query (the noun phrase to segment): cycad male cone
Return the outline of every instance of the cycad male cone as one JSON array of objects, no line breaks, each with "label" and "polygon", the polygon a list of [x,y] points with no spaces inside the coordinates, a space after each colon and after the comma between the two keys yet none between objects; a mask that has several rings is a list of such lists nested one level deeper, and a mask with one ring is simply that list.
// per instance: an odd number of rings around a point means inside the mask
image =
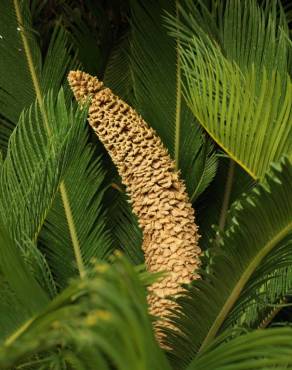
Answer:
[{"label": "cycad male cone", "polygon": [[[133,210],[138,218],[139,224],[143,231],[143,249],[148,270],[154,272],[164,271],[168,273],[166,277],[154,284],[149,289],[148,300],[150,313],[161,318],[166,318],[170,308],[178,308],[175,303],[167,298],[167,296],[177,297],[183,290],[181,284],[186,284],[199,277],[195,272],[200,264],[200,249],[197,244],[198,240],[197,226],[194,222],[194,212],[188,198],[185,187],[179,176],[174,164],[156,133],[131,107],[117,97],[96,78],[80,71],[71,71],[68,78],[71,87],[77,100],[82,103],[90,97],[89,123],[109,153],[118,170],[132,202]],[[158,339],[162,339],[160,331],[156,327]]]}]

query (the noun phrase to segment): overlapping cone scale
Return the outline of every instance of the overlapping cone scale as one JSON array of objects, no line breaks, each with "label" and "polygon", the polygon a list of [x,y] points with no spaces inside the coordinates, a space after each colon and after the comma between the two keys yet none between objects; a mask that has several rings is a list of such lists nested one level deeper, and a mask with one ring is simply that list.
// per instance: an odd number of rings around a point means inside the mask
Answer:
[{"label": "overlapping cone scale", "polygon": [[162,317],[167,317],[169,309],[175,307],[173,301],[168,300],[166,296],[178,296],[182,291],[181,283],[188,283],[199,276],[195,273],[200,264],[200,249],[197,242],[199,237],[196,225],[194,221],[194,212],[186,192],[185,185],[180,179],[174,164],[155,131],[127,104],[117,97],[96,78],[80,71],[71,71],[68,80],[76,98],[81,103],[90,97],[89,123],[109,153],[126,187],[132,203],[133,211],[137,216],[143,232],[143,249],[148,270],[153,272],[164,271],[168,272],[167,276],[150,287],[148,297],[150,313]]}]

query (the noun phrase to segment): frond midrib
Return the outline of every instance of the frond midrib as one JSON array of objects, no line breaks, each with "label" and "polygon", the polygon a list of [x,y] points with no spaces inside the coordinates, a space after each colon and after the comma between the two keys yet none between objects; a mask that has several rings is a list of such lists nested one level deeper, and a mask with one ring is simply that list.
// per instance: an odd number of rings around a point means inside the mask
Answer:
[{"label": "frond midrib", "polygon": [[4,345],[4,346],[8,346],[7,347],[11,345],[23,334],[30,328],[32,324],[35,320],[35,317],[32,318],[28,320],[17,329],[5,340]]},{"label": "frond midrib", "polygon": [[213,141],[217,143],[228,155],[230,159],[234,161],[246,172],[251,176],[253,180],[258,181],[259,179],[257,175],[249,168],[238,158],[235,156],[233,152],[232,152],[219,140],[203,122],[197,114],[196,117],[197,118],[199,122]]},{"label": "frond midrib", "polygon": [[292,222],[290,222],[276,234],[274,238],[267,242],[266,244],[261,250],[255,257],[247,267],[235,286],[224,305],[217,316],[213,324],[209,330],[207,335],[204,340],[198,352],[200,352],[214,339],[226,318],[228,314],[234,305],[240,295],[242,291],[249,279],[261,262],[272,249],[287,235],[292,231]]},{"label": "frond midrib", "polygon": [[[37,99],[45,124],[46,129],[49,137],[51,135],[51,131],[46,111],[45,110],[40,83],[34,66],[33,61],[32,55],[27,38],[26,39],[25,32],[23,26],[23,21],[20,8],[19,0],[13,0],[17,19],[21,32],[20,32],[22,41],[24,46],[25,54],[27,60],[28,66],[31,76]],[[82,256],[80,244],[78,239],[78,235],[71,208],[69,199],[64,181],[60,182],[60,193],[62,201],[70,235],[76,260],[77,266],[79,273],[80,277],[83,278],[85,274],[85,268]]]}]

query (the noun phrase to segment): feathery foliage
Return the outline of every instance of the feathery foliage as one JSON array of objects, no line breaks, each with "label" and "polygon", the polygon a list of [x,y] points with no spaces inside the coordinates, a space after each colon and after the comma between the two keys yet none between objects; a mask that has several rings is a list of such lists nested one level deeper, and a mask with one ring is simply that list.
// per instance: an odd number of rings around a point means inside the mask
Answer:
[{"label": "feathery foliage", "polygon": [[201,14],[194,4],[187,0],[180,7],[179,23],[173,17],[170,21],[172,34],[179,39],[182,68],[185,78],[183,82],[183,91],[190,108],[198,120],[216,142],[255,179],[262,178],[270,163],[278,160],[284,154],[291,156],[291,129],[292,85],[288,68],[288,59],[291,47],[288,41],[287,27],[281,7],[278,18],[276,5],[268,12],[258,6],[255,0],[248,0],[247,5],[237,0],[229,0],[225,8],[221,2],[216,11],[221,23],[214,36],[210,31],[206,32],[204,27],[210,16],[204,4],[199,1],[203,10]]},{"label": "feathery foliage", "polygon": [[[78,146],[71,154],[70,163],[64,177],[64,182],[68,190],[68,196],[80,247],[82,258],[85,266],[88,266],[92,258],[104,259],[112,249],[112,242],[108,230],[106,230],[106,217],[102,203],[105,191],[104,176],[104,171],[101,167],[101,157],[94,159],[94,151],[91,145],[87,144],[87,134],[84,127],[85,120],[81,123],[75,119],[74,125],[78,126],[82,128],[82,133],[74,140],[78,141]],[[77,267],[67,222],[60,194],[61,193],[57,193],[45,223],[44,227],[41,231],[40,238],[43,244],[42,250],[46,255],[59,287],[65,287],[71,277],[75,276],[77,272]]]},{"label": "feathery foliage", "polygon": [[112,234],[116,238],[116,242],[118,249],[122,250],[134,264],[139,264],[144,262],[144,256],[141,248],[143,235],[141,230],[138,225],[137,217],[132,212],[130,204],[128,202],[128,197],[118,189],[111,189],[108,195],[107,209],[110,216],[110,223]]},{"label": "feathery foliage", "polygon": [[[75,123],[71,116],[71,125],[75,124],[79,133],[69,140],[72,145],[80,141],[80,151],[71,150],[66,160],[70,168],[67,173],[68,178],[63,178],[58,182],[59,194],[53,204],[50,216],[54,218],[54,223],[47,222],[46,226],[50,224],[50,232],[43,239],[49,238],[51,245],[55,244],[54,253],[68,262],[68,268],[66,273],[63,267],[59,269],[59,273],[64,275],[63,281],[59,283],[62,287],[76,269],[76,263],[80,274],[87,262],[93,255],[101,257],[105,255],[110,247],[110,242],[104,229],[104,217],[101,217],[101,200],[104,189],[97,187],[91,181],[96,175],[101,185],[104,176],[99,170],[88,174],[92,165],[92,150],[86,147],[87,135],[80,127],[81,123],[77,116]],[[76,58],[63,28],[56,28],[52,35],[51,39],[42,62],[40,48],[35,37],[35,33],[31,28],[31,18],[27,3],[16,1],[7,1],[7,7],[2,11],[15,27],[8,32],[6,37],[15,37],[13,32],[17,29],[19,41],[24,58],[21,64],[26,81],[20,81],[21,85],[18,85],[18,80],[8,75],[3,83],[18,91],[26,90],[26,82],[30,87],[30,95],[25,101],[25,105],[18,103],[18,113],[36,98],[38,106],[50,141],[53,130],[49,127],[50,111],[44,102],[45,94],[48,89],[58,90],[69,69],[73,68],[77,65]],[[6,52],[7,44],[3,46],[3,54],[7,54],[3,60],[13,65],[17,55],[15,51],[11,54]],[[53,166],[51,171],[54,176],[58,177],[58,171],[63,167],[60,161]],[[62,230],[62,238],[66,239],[61,249],[63,253],[58,253],[60,226]],[[65,115],[53,118],[53,125],[66,119]],[[94,201],[92,211],[88,213],[88,203]],[[12,90],[3,97],[7,99],[14,94]],[[11,107],[8,99],[1,105]],[[6,114],[4,108],[3,113],[7,119],[12,120],[10,116]],[[59,135],[65,135],[68,127],[63,126],[64,132]],[[85,187],[89,187],[86,194],[81,190]],[[40,233],[40,228],[35,236],[35,239]],[[74,253],[74,263],[72,259],[72,249]],[[55,192],[54,188],[50,186],[50,191]],[[95,252],[102,245],[99,253]],[[83,251],[81,251],[81,243],[83,243]],[[40,202],[35,196],[34,201]],[[51,262],[55,265],[54,257]],[[72,175],[76,176],[72,182]],[[66,109],[63,103],[64,114]],[[84,220],[83,225],[79,220]],[[92,245],[97,241],[97,246]],[[30,207],[34,207],[33,202]],[[48,253],[52,248],[48,248]]]},{"label": "feathery foliage", "polygon": [[[28,314],[34,314],[44,307],[49,302],[47,295],[31,275],[20,254],[16,243],[10,236],[2,219],[1,224],[0,243],[1,247],[0,252],[0,267],[3,275],[9,283],[10,288],[12,288],[23,307],[23,318]],[[5,300],[5,294],[1,299]]]},{"label": "feathery foliage", "polygon": [[[289,0],[235,0],[131,1],[95,2],[91,0],[44,1],[2,0],[0,4],[0,361],[0,369],[48,370],[145,369],[171,370],[286,369],[292,367],[291,297],[292,293],[291,225],[292,213],[291,113],[292,89],[291,6]],[[190,284],[178,300],[181,310],[174,308],[170,326],[163,329],[165,346],[161,348],[155,339],[153,328],[161,319],[148,315],[147,288],[161,277],[145,272],[143,253],[141,247],[143,235],[131,210],[131,202],[104,148],[88,133],[86,107],[80,110],[70,103],[71,97],[64,79],[70,69],[79,66],[100,78],[118,95],[134,107],[158,133],[182,174],[200,226],[202,255],[201,279]],[[129,258],[110,257],[114,249],[120,249]],[[284,306],[289,315],[281,313]]]},{"label": "feathery foliage", "polygon": [[0,312],[0,343],[14,330],[22,324],[26,320],[30,317],[30,313],[20,301],[11,287],[8,283],[1,271],[0,283],[1,289]]},{"label": "feathery foliage", "polygon": [[[0,365],[2,369],[8,369],[19,364],[35,369],[47,369],[62,363],[65,368],[84,369],[110,369],[110,362],[118,369],[157,369],[166,370],[171,368],[165,356],[154,339],[148,314],[144,287],[153,281],[153,276],[142,272],[138,274],[139,268],[135,270],[126,260],[117,259],[112,266],[106,263],[94,265],[86,279],[73,281],[65,291],[54,300],[39,314],[35,316],[7,338],[0,350]],[[263,365],[270,369],[275,365],[291,365],[291,343],[292,331],[289,327],[245,334],[225,343],[226,337],[218,338],[217,342],[221,341],[221,345],[210,346],[191,363],[188,369],[218,369],[228,368],[236,361],[240,360],[239,369],[250,368],[258,368]]]},{"label": "feathery foliage", "polygon": [[[25,236],[32,240],[36,240],[53,199],[66,166],[67,157],[73,150],[73,143],[74,137],[78,137],[80,130],[81,122],[85,122],[86,111],[74,113],[72,109],[67,113],[64,94],[62,90],[57,98],[50,94],[44,102],[47,114],[46,119],[42,116],[37,104],[33,105],[28,111],[23,113],[17,126],[10,138],[7,154],[2,166],[0,180],[1,191],[0,202],[1,210],[4,214],[12,234],[18,240]],[[76,127],[72,124],[75,119]]]},{"label": "feathery foliage", "polygon": [[0,5],[0,12],[1,16],[0,27],[0,69],[7,73],[1,73],[0,82],[0,100],[1,110],[0,141],[1,149],[6,150],[7,142],[12,130],[17,124],[20,114],[24,108],[28,108],[34,101],[36,97],[40,102],[49,90],[59,90],[61,84],[64,80],[69,69],[73,68],[77,65],[75,57],[72,57],[72,51],[67,39],[65,32],[60,28],[56,28],[52,35],[45,57],[42,57],[42,53],[38,44],[36,34],[31,25],[31,17],[27,2],[16,0],[3,0]]},{"label": "feathery foliage", "polygon": [[142,1],[132,1],[131,8],[132,37],[130,43],[130,56],[131,74],[133,78],[134,104],[143,117],[157,132],[168,149],[178,168],[182,170],[182,175],[185,180],[190,199],[194,201],[206,188],[212,180],[216,172],[217,165],[211,144],[206,140],[182,98],[181,87],[181,66],[177,43],[169,37],[162,23],[162,16],[166,10],[175,15],[176,1],[149,1],[146,8]]},{"label": "feathery foliage", "polygon": [[[234,212],[225,232],[219,247],[215,247],[209,274],[203,273],[203,280],[194,282],[187,295],[178,300],[183,307],[182,314],[173,321],[180,329],[182,334],[175,332],[169,338],[171,345],[179,340],[180,344],[174,354],[177,362],[188,363],[196,353],[201,351],[214,340],[221,331],[230,328],[224,324],[227,318],[234,321],[244,314],[246,304],[246,294],[252,302],[258,287],[263,285],[264,276],[262,273],[264,269],[266,275],[277,269],[277,260],[283,255],[287,257],[287,248],[291,247],[291,243],[287,243],[287,237],[291,238],[292,228],[292,205],[291,201],[292,163],[287,158],[279,165],[274,167],[265,179],[266,183],[255,188],[238,203],[236,212]],[[283,258],[280,262],[288,269],[291,264],[291,258]]]},{"label": "feathery foliage", "polygon": [[290,342],[292,333],[291,328],[284,328],[280,329],[272,329],[265,331],[257,331],[249,333],[223,344],[217,348],[209,348],[201,355],[196,358],[188,368],[188,370],[206,370],[210,369],[217,370],[221,370],[236,369],[240,370],[247,369],[287,369],[291,362],[291,355],[292,351]]},{"label": "feathery foliage", "polygon": [[117,369],[125,370],[130,368],[149,369],[170,369],[165,356],[155,341],[147,311],[145,290],[142,285],[148,284],[153,280],[153,276],[147,276],[143,273],[138,274],[131,265],[124,260],[118,260],[113,265],[105,264],[98,264],[93,267],[86,279],[75,281],[54,300],[38,315],[34,317],[20,329],[7,338],[0,350],[0,363],[1,369],[8,369],[22,362],[29,362],[33,369],[47,369],[52,367],[53,354],[59,346],[62,356],[63,363],[76,369],[110,369],[109,360],[114,364]]},{"label": "feathery foliage", "polygon": [[200,244],[204,250],[209,247],[211,242],[217,243],[217,241],[220,237],[220,233],[224,230],[228,215],[232,206],[243,193],[249,192],[256,183],[253,180],[242,168],[233,161],[224,156],[220,156],[218,162],[218,170],[214,179],[204,194],[200,199],[197,205],[198,221],[200,228],[201,237]]}]

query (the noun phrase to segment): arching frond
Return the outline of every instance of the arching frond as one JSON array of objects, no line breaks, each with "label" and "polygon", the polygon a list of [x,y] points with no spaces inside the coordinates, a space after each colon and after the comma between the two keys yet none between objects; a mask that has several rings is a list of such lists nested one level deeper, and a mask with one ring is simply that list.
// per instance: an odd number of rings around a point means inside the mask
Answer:
[{"label": "arching frond", "polygon": [[17,297],[15,293],[9,284],[2,272],[1,271],[0,280],[1,297],[0,304],[0,342],[5,339],[6,336],[18,327],[24,322],[29,319],[30,315],[30,310],[26,308],[22,302]]},{"label": "arching frond", "polygon": [[121,40],[114,47],[111,53],[105,70],[104,79],[105,84],[111,88],[117,95],[122,97],[130,104],[134,104],[133,89],[132,83],[131,68],[129,64],[130,42],[131,36],[127,34],[121,38]]},{"label": "arching frond", "polygon": [[[50,361],[54,360],[53,353],[62,352],[63,364],[74,364],[76,369],[103,369],[108,370],[113,365],[119,370],[138,369],[169,370],[170,367],[164,354],[155,341],[149,317],[147,312],[146,293],[143,285],[152,282],[153,278],[143,274],[139,275],[127,261],[116,260],[113,265],[105,264],[97,264],[91,272],[91,276],[79,281],[74,282],[60,295],[40,314],[35,316],[21,328],[7,338],[0,348],[0,369],[6,369],[29,362],[38,369],[42,366],[50,367]],[[30,356],[38,353],[38,358]]]},{"label": "arching frond", "polygon": [[27,238],[28,239],[23,239],[22,243],[18,245],[20,252],[22,258],[28,269],[41,287],[47,292],[48,296],[52,299],[57,295],[56,277],[54,278],[52,271],[49,265],[47,260],[44,255],[41,251],[38,245],[31,240]]},{"label": "arching frond", "polygon": [[[4,284],[8,282],[8,292],[3,291],[4,295],[1,295],[1,300],[5,301],[7,295],[4,293],[8,293],[11,296],[14,292],[15,296],[14,303],[19,302],[23,307],[23,311],[19,310],[21,319],[25,318],[29,315],[34,315],[44,308],[49,301],[47,294],[40,286],[31,274],[20,255],[18,245],[11,237],[1,215],[0,224],[0,268],[4,278]],[[10,323],[8,318],[8,327]],[[7,327],[5,326],[6,331]]]},{"label": "arching frond", "polygon": [[[15,239],[19,241],[24,237],[36,240],[55,195],[64,172],[69,155],[73,152],[74,140],[82,130],[81,124],[86,120],[86,112],[66,110],[65,98],[61,90],[57,100],[51,93],[44,102],[47,113],[47,120],[45,121],[42,116],[37,104],[33,105],[28,111],[23,113],[19,123],[10,140],[7,155],[2,167],[0,179],[1,194],[0,198],[1,212],[7,221],[10,230]],[[75,120],[76,126],[72,125]]]},{"label": "arching frond", "polygon": [[[12,123],[12,127],[15,125],[22,110],[33,102],[35,95],[33,84],[27,65],[27,61],[24,49],[23,41],[21,37],[20,28],[17,22],[13,1],[9,0],[3,0],[0,5],[1,22],[0,23],[0,66],[2,72],[0,78],[0,89],[1,114],[5,119]],[[37,69],[39,70],[40,56],[39,49],[35,48],[34,62]],[[26,9],[26,16],[25,20],[26,24],[30,22]]]},{"label": "arching frond", "polygon": [[222,328],[225,329],[231,326],[239,326],[251,329],[268,326],[269,322],[269,315],[274,311],[280,308],[291,291],[292,285],[292,274],[291,263],[292,265],[291,250],[292,242],[291,235],[287,235],[289,236],[280,242],[276,249],[267,255],[252,276],[252,277],[243,290],[239,298],[227,318]]},{"label": "arching frond", "polygon": [[116,241],[115,244],[118,249],[123,251],[133,264],[139,264],[144,262],[144,255],[141,247],[143,238],[142,231],[139,227],[137,217],[133,213],[129,203],[129,199],[125,194],[125,193],[113,188],[108,191],[108,200],[106,204],[109,217],[109,224],[111,228],[111,234],[115,237]]},{"label": "arching frond", "polygon": [[[86,135],[81,127],[74,127],[80,133],[68,140],[74,147],[80,139],[80,151],[71,150],[66,160],[71,163],[71,168],[68,173],[67,179],[62,179],[59,187],[60,197],[62,202],[61,213],[51,229],[51,235],[58,235],[58,226],[63,225],[64,237],[65,241],[70,243],[70,249],[74,251],[75,265],[68,264],[70,270],[75,270],[76,262],[80,275],[85,267],[81,250],[81,242],[85,242],[85,233],[87,246],[84,245],[83,253],[89,252],[88,258],[92,255],[94,250],[100,249],[98,256],[105,255],[109,245],[108,239],[104,238],[104,219],[96,224],[97,217],[101,215],[100,209],[101,197],[102,192],[97,192],[93,183],[89,185],[95,175],[102,181],[103,176],[100,171],[96,172],[90,167],[93,154],[86,146]],[[11,1],[5,0],[6,6],[2,10],[6,17],[10,19],[11,28],[6,29],[7,37],[16,38],[22,47],[23,59],[19,65],[24,80],[14,79],[8,75],[3,83],[12,90],[3,97],[13,99],[17,92],[22,91],[25,97],[25,105],[36,98],[41,117],[45,124],[48,141],[53,140],[49,127],[50,112],[44,101],[46,91],[50,88],[59,89],[68,68],[76,66],[74,54],[64,32],[61,28],[53,33],[44,61],[40,59],[41,52],[34,33],[31,27],[30,15],[28,4],[17,0]],[[16,115],[11,118],[8,113],[0,108],[1,114],[15,125],[19,112],[24,108],[23,104],[18,103],[17,109],[13,109],[8,100],[4,102]],[[18,55],[13,48],[11,53],[6,53],[7,43],[0,52],[8,54],[4,60],[6,64],[13,65]],[[51,173],[58,177],[59,164],[51,168]],[[92,212],[88,212],[88,205],[91,200],[95,203]],[[56,200],[53,207],[60,208],[60,201]],[[66,115],[66,109],[64,105],[59,107],[61,111]],[[42,184],[51,191],[55,191],[53,187],[50,188],[49,184]],[[36,133],[32,132],[32,140],[36,140]],[[30,93],[26,96],[25,92],[28,85]],[[75,125],[80,125],[80,120],[76,119]],[[87,194],[82,190],[89,186]],[[73,182],[72,175],[79,177]],[[77,228],[78,223],[76,217],[82,220]],[[14,27],[19,32],[15,37]],[[60,113],[60,122],[65,119]],[[40,230],[35,230],[37,238]],[[63,134],[65,139],[67,134],[64,130]],[[96,239],[92,241],[95,234]],[[83,148],[84,153],[80,154]],[[35,197],[35,202],[39,201]]]},{"label": "arching frond", "polygon": [[[75,148],[68,159],[68,168],[63,177],[63,181],[66,187],[74,224],[80,248],[81,257],[85,266],[89,265],[90,261],[94,258],[102,259],[106,258],[112,249],[112,241],[107,229],[106,220],[107,214],[103,205],[104,195],[107,186],[105,180],[105,172],[101,165],[101,157],[95,158],[95,153],[93,147],[87,143],[88,139],[84,124],[76,120],[73,124],[82,128],[82,132],[71,141]],[[64,288],[68,283],[69,279],[75,276],[78,272],[72,244],[71,235],[68,225],[60,193],[57,193],[47,217],[43,228],[40,233],[40,239],[43,244],[41,248],[46,257],[54,275],[58,286]],[[78,143],[77,148],[75,143]]]},{"label": "arching frond", "polygon": [[[6,158],[2,166],[0,181],[1,191],[0,201],[1,211],[5,216],[11,232],[16,240],[22,242],[27,240],[35,243],[38,239],[41,232],[42,250],[52,270],[56,283],[60,287],[65,287],[68,281],[76,272],[76,256],[72,247],[71,235],[58,190],[59,186],[65,181],[67,188],[67,204],[70,204],[70,210],[79,248],[78,253],[85,267],[93,257],[105,258],[111,248],[111,242],[105,227],[105,218],[102,208],[102,200],[105,187],[103,183],[104,174],[100,167],[98,162],[93,160],[93,149],[87,145],[86,120],[86,108],[82,111],[67,109],[62,91],[56,99],[52,94],[43,102],[47,113],[47,121],[43,119],[37,105],[33,106],[28,112],[23,114],[20,122],[11,137]],[[41,263],[43,267],[39,272],[39,278],[42,282],[46,274],[46,265]],[[30,249],[23,249],[24,257],[27,252],[35,259],[36,254],[31,255]],[[46,285],[52,296],[52,285]],[[76,150],[76,143],[80,144]],[[45,125],[49,122],[49,128]]]},{"label": "arching frond", "polygon": [[222,52],[229,61],[233,61],[243,69],[248,69],[253,63],[257,71],[261,71],[264,66],[269,74],[275,69],[285,73],[289,69],[288,56],[290,52],[289,43],[287,41],[288,29],[286,17],[280,1],[263,1],[261,7],[255,0],[249,0],[244,4],[237,0],[220,1],[208,3],[201,0],[193,2],[189,0],[185,0],[179,4],[179,13],[180,15],[178,25],[173,15],[168,23],[171,24],[172,33],[181,40],[182,44],[185,45],[194,37],[210,39]]},{"label": "arching frond", "polygon": [[179,30],[174,18],[171,26],[173,35],[179,38],[181,45],[181,54],[182,66],[186,79],[184,83],[184,93],[189,106],[201,124],[218,144],[255,179],[262,178],[270,163],[277,160],[284,154],[291,156],[292,151],[290,138],[291,132],[292,83],[288,73],[288,66],[289,44],[287,40],[287,25],[284,29],[284,16],[278,24],[275,7],[271,8],[269,12],[259,8],[255,0],[251,0],[245,3],[234,0],[229,0],[222,15],[222,24],[218,32],[221,39],[222,46],[202,30],[195,18],[187,13],[188,6],[183,11],[180,19]]},{"label": "arching frond", "polygon": [[[274,267],[277,271],[277,262],[279,258],[282,242],[291,236],[292,230],[291,220],[292,216],[291,192],[292,170],[291,162],[287,159],[278,166],[273,167],[273,171],[266,177],[266,184],[257,187],[239,203],[237,212],[233,216],[223,238],[220,249],[216,247],[210,272],[206,277],[203,273],[203,279],[194,283],[189,295],[178,300],[184,309],[178,319],[174,319],[175,324],[179,327],[184,335],[174,333],[169,337],[170,345],[176,344],[176,349],[173,355],[178,358],[178,362],[189,362],[196,352],[203,350],[220,332],[227,318],[232,314],[232,310],[240,304],[240,300],[244,295],[245,291],[249,286],[249,293],[251,298],[252,284],[256,282],[254,292],[262,285],[263,281],[259,284],[257,269],[265,269],[270,273],[272,269],[272,253],[278,252],[278,256],[274,260]],[[283,258],[280,262],[287,267],[291,264]],[[282,253],[286,254],[287,249],[282,248]],[[238,311],[242,314],[242,310]]]},{"label": "arching frond", "polygon": [[3,0],[0,5],[0,12],[1,16],[0,27],[0,68],[2,72],[0,78],[0,117],[1,115],[0,136],[2,150],[6,150],[7,142],[12,130],[15,126],[23,109],[27,108],[32,104],[36,97],[41,101],[49,89],[59,90],[60,86],[66,75],[68,70],[77,65],[65,33],[61,28],[56,29],[53,34],[46,55],[42,58],[35,31],[32,29],[30,12],[28,7],[28,3],[17,0]]},{"label": "arching frond", "polygon": [[[216,242],[225,226],[228,215],[233,204],[245,193],[249,192],[255,184],[252,178],[238,165],[236,163],[225,157],[219,157],[218,166],[218,170],[214,179],[205,193],[200,200],[198,206],[198,223],[200,227],[200,231],[201,235],[200,244],[203,250],[210,246],[210,241]],[[219,231],[219,225],[223,217],[226,218],[222,228],[222,222],[221,227]],[[229,191],[228,200],[227,198],[228,204],[226,202],[226,191]],[[232,173],[231,170],[231,166],[233,166]]]},{"label": "arching frond", "polygon": [[181,63],[178,51],[178,44],[169,37],[162,23],[162,16],[167,9],[171,14],[176,14],[176,1],[148,1],[146,6],[142,1],[131,1],[131,30],[132,34],[130,52],[130,61],[135,101],[134,106],[148,123],[155,129],[168,149],[177,166],[182,171],[182,175],[186,182],[187,189],[192,202],[202,193],[212,180],[216,171],[216,162],[209,143],[206,142],[191,113],[182,97],[181,88]]},{"label": "arching frond", "polygon": [[292,328],[282,328],[278,329],[271,329],[262,331],[260,330],[243,335],[227,342],[216,348],[212,346],[194,360],[191,365],[186,369],[190,370],[219,370],[236,369],[240,370],[249,369],[288,369],[292,364],[292,348],[291,344],[292,332]]}]

